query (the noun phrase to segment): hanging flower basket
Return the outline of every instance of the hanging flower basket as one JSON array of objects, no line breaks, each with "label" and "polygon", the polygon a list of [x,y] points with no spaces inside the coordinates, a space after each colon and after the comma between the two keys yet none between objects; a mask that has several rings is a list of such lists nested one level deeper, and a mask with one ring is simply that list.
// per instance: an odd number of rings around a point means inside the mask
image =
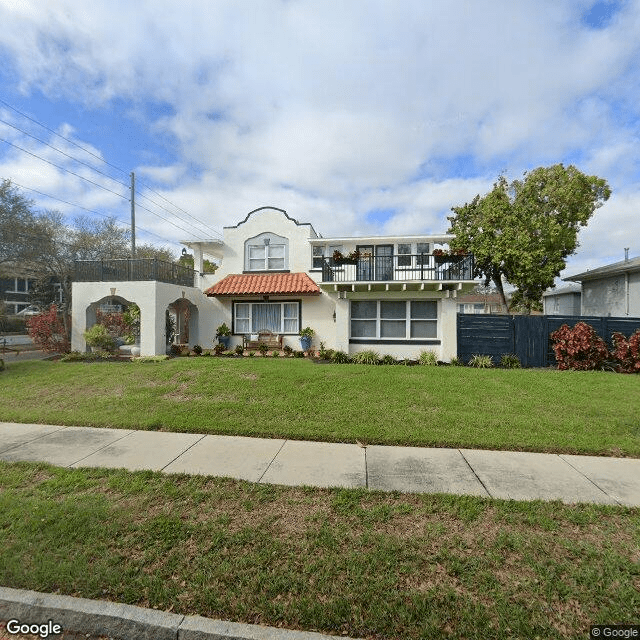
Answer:
[{"label": "hanging flower basket", "polygon": [[361,256],[360,252],[357,250],[353,251],[346,255],[343,255],[340,251],[335,250],[332,257],[335,264],[356,264]]}]

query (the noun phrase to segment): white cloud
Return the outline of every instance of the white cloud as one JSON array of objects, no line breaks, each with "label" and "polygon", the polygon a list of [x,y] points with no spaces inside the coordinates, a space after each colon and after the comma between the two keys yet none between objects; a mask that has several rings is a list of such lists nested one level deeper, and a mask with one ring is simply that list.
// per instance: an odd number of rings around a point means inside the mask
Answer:
[{"label": "white cloud", "polygon": [[[640,21],[640,2],[628,1],[605,29],[592,30],[579,20],[592,1],[455,2],[332,0],[249,3],[153,0],[81,3],[77,0],[30,3],[26,1],[0,4],[0,46],[14,66],[24,95],[46,94],[97,110],[125,103],[129,108],[113,118],[131,117],[152,135],[172,143],[177,157],[163,165],[155,160],[135,169],[144,178],[162,183],[161,194],[215,227],[232,224],[254,208],[267,204],[283,207],[293,216],[312,223],[324,235],[379,232],[415,233],[445,231],[450,208],[488,190],[499,171],[514,177],[538,165],[579,160],[578,167],[608,178],[619,197],[597,213],[609,223],[599,226],[600,244],[618,244],[615,219],[626,219],[621,203],[633,201],[633,184],[638,181],[637,122],[640,91],[637,85]],[[8,152],[0,169],[33,173],[35,184],[65,192],[95,206],[127,207],[59,172],[40,167]],[[396,212],[386,223],[374,224],[365,216],[371,209],[389,209]],[[162,102],[167,112],[147,122],[143,105]],[[581,250],[602,258],[604,254],[585,231]],[[141,212],[141,220],[164,236],[168,225]],[[459,156],[470,158],[470,169],[446,172]],[[640,237],[640,222],[628,220],[630,237]],[[97,154],[101,141],[91,140]]]}]

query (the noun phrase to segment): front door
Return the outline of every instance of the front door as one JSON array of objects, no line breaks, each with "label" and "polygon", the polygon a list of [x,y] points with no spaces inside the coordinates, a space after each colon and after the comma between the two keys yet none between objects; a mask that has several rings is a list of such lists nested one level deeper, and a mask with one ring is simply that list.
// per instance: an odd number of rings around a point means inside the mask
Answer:
[{"label": "front door", "polygon": [[388,281],[393,280],[393,245],[377,245],[375,248],[375,280]]},{"label": "front door", "polygon": [[370,281],[374,279],[374,245],[357,245],[356,248],[360,253],[360,257],[357,261],[356,272],[356,280],[361,281]]}]

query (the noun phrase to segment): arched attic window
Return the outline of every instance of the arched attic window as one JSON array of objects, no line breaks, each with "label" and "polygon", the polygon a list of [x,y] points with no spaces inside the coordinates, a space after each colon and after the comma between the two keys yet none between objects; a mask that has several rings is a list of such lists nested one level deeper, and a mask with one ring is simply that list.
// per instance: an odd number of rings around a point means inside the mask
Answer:
[{"label": "arched attic window", "polygon": [[284,271],[288,269],[289,261],[289,242],[287,238],[269,232],[265,232],[258,235],[245,241],[245,271]]}]

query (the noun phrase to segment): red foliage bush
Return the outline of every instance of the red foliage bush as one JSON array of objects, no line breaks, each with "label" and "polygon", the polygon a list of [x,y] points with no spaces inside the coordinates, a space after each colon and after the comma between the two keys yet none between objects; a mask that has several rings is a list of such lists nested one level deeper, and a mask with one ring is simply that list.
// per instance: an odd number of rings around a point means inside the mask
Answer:
[{"label": "red foliage bush", "polygon": [[579,322],[572,328],[565,324],[551,334],[551,338],[554,342],[553,347],[559,369],[592,370],[601,369],[609,359],[610,355],[605,341],[597,335],[593,327],[584,322]]},{"label": "red foliage bush", "polygon": [[623,334],[617,332],[613,333],[612,340],[614,347],[611,353],[612,357],[616,360],[616,371],[624,373],[640,373],[640,328],[627,339]]},{"label": "red foliage bush", "polygon": [[98,309],[96,312],[96,323],[104,326],[113,337],[120,337],[130,332],[130,327],[124,317],[124,314],[119,312],[105,313]]},{"label": "red foliage bush", "polygon": [[26,323],[29,335],[35,344],[45,351],[51,353],[66,353],[70,351],[70,340],[65,328],[62,318],[58,314],[57,306],[53,303],[47,312],[31,317]]}]

